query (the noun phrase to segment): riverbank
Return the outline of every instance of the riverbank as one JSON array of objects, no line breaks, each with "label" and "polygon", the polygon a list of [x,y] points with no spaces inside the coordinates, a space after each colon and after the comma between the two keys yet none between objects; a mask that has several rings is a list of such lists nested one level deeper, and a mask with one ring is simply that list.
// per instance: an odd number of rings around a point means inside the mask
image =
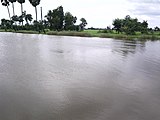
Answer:
[{"label": "riverbank", "polygon": [[48,35],[52,35],[67,36],[72,36],[87,37],[92,37],[107,38],[119,39],[130,40],[158,40],[160,39],[160,35],[150,35],[152,34],[146,35],[147,34],[132,35],[119,34],[111,33],[100,33],[96,31],[86,31],[88,30],[80,32],[70,31],[65,31],[59,32],[53,31],[47,32]]},{"label": "riverbank", "polygon": [[17,33],[32,34],[43,34],[50,35],[65,36],[71,36],[86,37],[92,37],[107,38],[119,39],[130,40],[159,40],[160,38],[160,34],[145,34],[129,35],[122,34],[110,33],[102,33],[97,31],[99,30],[86,30],[81,32],[73,31],[47,31],[44,33],[40,33],[37,31],[32,31],[22,30],[16,31],[16,32],[12,30],[8,30],[6,31],[1,29],[0,32],[10,32]]}]

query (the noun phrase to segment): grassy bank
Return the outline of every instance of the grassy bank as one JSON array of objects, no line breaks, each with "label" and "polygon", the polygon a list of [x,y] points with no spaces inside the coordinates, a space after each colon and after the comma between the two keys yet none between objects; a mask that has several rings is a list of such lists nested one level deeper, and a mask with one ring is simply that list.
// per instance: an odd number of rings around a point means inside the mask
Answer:
[{"label": "grassy bank", "polygon": [[[46,33],[44,34],[50,35],[65,36],[71,36],[86,37],[93,37],[108,38],[118,39],[133,40],[160,40],[160,35],[159,33],[149,34],[144,34],[128,35],[123,34],[109,33],[102,33],[97,30],[86,30],[81,32],[71,31],[59,31],[61,32],[55,31],[46,31]],[[15,32],[16,31],[11,30],[7,30],[7,32],[21,33],[28,34],[39,34],[39,32],[35,31],[20,30]],[[1,29],[0,32],[6,32],[6,31]],[[45,33],[40,33],[43,34]]]},{"label": "grassy bank", "polygon": [[39,32],[37,31],[30,31],[24,30],[20,30],[15,32],[14,30],[14,33],[18,33],[31,34],[39,34]]},{"label": "grassy bank", "polygon": [[131,40],[159,40],[160,38],[160,34],[147,34],[149,35],[145,34],[129,35],[122,34],[110,33],[100,33],[96,30],[86,30],[81,32],[69,31],[63,31],[59,32],[53,31],[48,32],[45,34],[52,35],[67,36],[72,36],[87,37],[93,37],[108,38],[118,39]]},{"label": "grassy bank", "polygon": [[87,31],[83,31],[90,34],[91,36],[103,38],[110,38],[117,39],[132,40],[160,40],[160,33],[159,32],[155,32],[152,34],[146,34],[136,33],[136,35],[131,35],[121,34],[123,33],[117,34],[116,32],[110,33],[102,33],[98,31],[100,30],[85,30]]},{"label": "grassy bank", "polygon": [[61,32],[53,31],[48,31],[50,32],[46,32],[46,34],[51,35],[65,36],[73,36],[86,37],[95,37],[90,34],[86,32],[82,32],[68,31],[59,31]]}]

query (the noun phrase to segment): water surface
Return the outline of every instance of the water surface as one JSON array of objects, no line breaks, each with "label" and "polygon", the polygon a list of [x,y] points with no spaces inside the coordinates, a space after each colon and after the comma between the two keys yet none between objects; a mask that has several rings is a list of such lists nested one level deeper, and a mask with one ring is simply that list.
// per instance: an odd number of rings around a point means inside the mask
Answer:
[{"label": "water surface", "polygon": [[94,38],[66,37],[38,35],[35,35],[4,33],[0,33],[0,120],[160,120],[160,41],[150,41],[146,42],[117,40],[110,39]]}]

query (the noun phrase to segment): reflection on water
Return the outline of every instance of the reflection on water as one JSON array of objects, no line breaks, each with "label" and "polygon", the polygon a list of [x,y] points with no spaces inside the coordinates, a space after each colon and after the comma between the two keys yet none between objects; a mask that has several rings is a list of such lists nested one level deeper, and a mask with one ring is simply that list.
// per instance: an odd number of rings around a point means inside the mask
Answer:
[{"label": "reflection on water", "polygon": [[108,39],[92,38],[66,37],[62,37],[39,35],[29,35],[6,33],[0,33],[0,120],[159,120],[160,118],[160,53],[159,55],[160,47],[160,42],[158,41],[152,42],[128,41]]},{"label": "reflection on water", "polygon": [[130,53],[134,54],[136,51],[141,52],[145,51],[145,43],[147,42],[143,41],[139,41],[131,40],[132,41],[128,40],[122,40],[124,41],[120,40],[121,41],[117,40],[117,44],[115,46],[114,45],[113,52],[117,52],[122,54],[122,56],[126,56]]}]

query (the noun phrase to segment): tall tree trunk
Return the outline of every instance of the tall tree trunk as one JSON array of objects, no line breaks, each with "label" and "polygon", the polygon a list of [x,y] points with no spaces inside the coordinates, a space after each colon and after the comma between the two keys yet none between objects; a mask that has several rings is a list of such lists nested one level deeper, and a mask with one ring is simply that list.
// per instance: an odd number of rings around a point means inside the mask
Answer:
[{"label": "tall tree trunk", "polygon": [[35,7],[36,19],[37,22],[37,7]]},{"label": "tall tree trunk", "polygon": [[[23,5],[21,3],[21,13],[23,16]],[[22,22],[22,27],[23,25],[23,20]]]},{"label": "tall tree trunk", "polygon": [[21,3],[21,14],[23,14],[23,5]]},{"label": "tall tree trunk", "polygon": [[8,15],[9,13],[9,18],[11,21],[11,18],[9,8],[7,4]]},{"label": "tall tree trunk", "polygon": [[27,24],[28,26],[29,24],[28,19],[25,19]]},{"label": "tall tree trunk", "polygon": [[42,6],[41,8],[41,22],[43,21],[43,17],[42,10]]},{"label": "tall tree trunk", "polygon": [[[15,16],[15,14],[14,3],[12,3],[13,12],[13,16]],[[14,21],[15,25],[17,25],[16,21]]]},{"label": "tall tree trunk", "polygon": [[12,4],[13,12],[13,16],[15,16],[14,4],[13,2]]}]

